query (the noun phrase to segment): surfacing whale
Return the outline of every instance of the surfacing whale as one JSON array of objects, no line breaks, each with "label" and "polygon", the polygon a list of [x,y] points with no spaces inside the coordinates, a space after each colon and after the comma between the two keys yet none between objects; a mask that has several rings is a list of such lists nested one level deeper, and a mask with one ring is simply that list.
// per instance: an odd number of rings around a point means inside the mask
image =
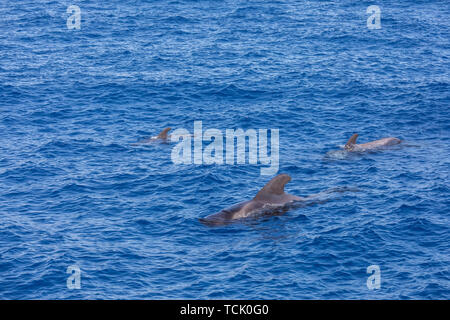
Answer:
[{"label": "surfacing whale", "polygon": [[378,149],[384,147],[394,145],[401,143],[401,140],[397,138],[393,137],[389,137],[361,144],[356,144],[356,141],[358,137],[358,134],[354,133],[352,136],[347,142],[344,148],[348,151],[362,151]]},{"label": "surfacing whale", "polygon": [[284,187],[292,178],[286,174],[279,174],[268,182],[256,195],[252,200],[247,201],[236,204],[217,213],[198,219],[204,224],[210,226],[226,225],[238,219],[249,217],[259,214],[269,213],[285,208],[289,204],[308,199],[288,194],[284,192]]},{"label": "surfacing whale", "polygon": [[158,141],[162,142],[166,142],[170,138],[170,134],[169,136],[168,133],[171,129],[172,128],[168,127],[163,130],[156,136],[153,136],[149,138],[133,143],[131,144],[134,145],[145,144],[154,142],[158,142]]}]

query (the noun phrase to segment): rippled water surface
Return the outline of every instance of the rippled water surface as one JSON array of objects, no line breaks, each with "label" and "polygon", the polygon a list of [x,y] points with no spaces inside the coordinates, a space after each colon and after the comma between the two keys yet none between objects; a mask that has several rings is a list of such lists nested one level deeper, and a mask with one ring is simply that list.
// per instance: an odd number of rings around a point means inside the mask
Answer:
[{"label": "rippled water surface", "polygon": [[[450,121],[449,100],[450,11],[447,1],[230,1],[26,1],[0,1],[0,299],[164,299],[168,298],[328,299],[446,299],[450,297],[449,181]],[[213,228],[202,225],[198,219],[250,198],[273,176],[260,175],[261,165],[176,165],[171,160],[172,143],[132,146],[133,142],[156,134],[167,126],[193,131],[194,121],[201,121],[204,129],[280,129],[279,173],[287,173],[293,178],[285,190],[300,197],[333,188],[347,188],[353,191],[329,194],[326,201],[293,209],[282,215]],[[375,153],[349,154],[339,149],[355,131],[362,143],[390,135],[404,140],[403,144]],[[68,30],[66,8],[73,3],[81,7],[81,30]],[[375,3],[381,8],[381,30],[368,30],[366,8]],[[381,267],[381,289],[369,290],[366,284],[369,265]],[[68,290],[66,283],[70,264],[81,268],[81,289]]]}]

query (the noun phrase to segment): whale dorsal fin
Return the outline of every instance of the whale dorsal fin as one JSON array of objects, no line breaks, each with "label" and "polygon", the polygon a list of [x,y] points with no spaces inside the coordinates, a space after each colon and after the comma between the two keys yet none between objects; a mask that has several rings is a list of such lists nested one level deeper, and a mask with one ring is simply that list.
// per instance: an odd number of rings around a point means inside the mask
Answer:
[{"label": "whale dorsal fin", "polygon": [[290,175],[284,174],[280,174],[270,180],[256,195],[253,200],[263,200],[270,199],[271,196],[276,195],[283,195],[284,193],[284,187],[291,179]]},{"label": "whale dorsal fin", "polygon": [[172,129],[169,127],[165,128],[157,137],[157,138],[162,139],[167,139],[168,137],[168,132]]},{"label": "whale dorsal fin", "polygon": [[347,142],[345,146],[345,149],[352,149],[352,148],[356,143],[357,137],[358,139],[358,134],[354,133],[351,137]]}]

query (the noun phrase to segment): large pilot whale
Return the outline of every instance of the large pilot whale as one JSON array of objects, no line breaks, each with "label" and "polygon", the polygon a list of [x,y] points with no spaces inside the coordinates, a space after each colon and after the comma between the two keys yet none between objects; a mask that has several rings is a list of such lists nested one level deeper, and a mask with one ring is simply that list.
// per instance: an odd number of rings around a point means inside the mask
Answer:
[{"label": "large pilot whale", "polygon": [[393,137],[389,137],[361,144],[356,144],[356,141],[358,137],[358,134],[354,133],[351,137],[347,142],[345,146],[345,150],[350,151],[361,151],[372,150],[387,146],[395,145],[401,143],[401,140],[397,138]]},{"label": "large pilot whale", "polygon": [[238,219],[244,218],[262,213],[263,214],[274,210],[281,209],[294,202],[299,201],[306,200],[308,199],[288,194],[284,192],[284,187],[292,178],[286,174],[279,174],[268,182],[256,195],[252,200],[250,200],[236,204],[217,213],[199,219],[203,224],[211,226],[224,225],[228,224]]},{"label": "large pilot whale", "polygon": [[143,144],[160,141],[161,142],[169,141],[167,140],[170,138],[170,134],[169,136],[168,133],[171,129],[172,128],[168,127],[163,130],[156,136],[153,136],[149,138],[133,143],[132,145],[136,145]]}]

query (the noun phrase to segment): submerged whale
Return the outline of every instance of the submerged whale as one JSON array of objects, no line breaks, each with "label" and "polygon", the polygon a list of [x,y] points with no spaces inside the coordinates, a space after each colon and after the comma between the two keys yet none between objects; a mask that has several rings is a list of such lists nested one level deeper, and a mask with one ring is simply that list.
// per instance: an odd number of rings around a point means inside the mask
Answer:
[{"label": "submerged whale", "polygon": [[269,213],[285,207],[289,204],[298,201],[306,200],[308,198],[304,198],[288,194],[284,192],[284,187],[292,178],[286,174],[279,174],[268,182],[256,195],[252,200],[250,200],[236,204],[217,213],[199,219],[203,224],[211,226],[224,225],[228,224],[238,219],[244,218],[262,213]]},{"label": "submerged whale", "polygon": [[358,137],[358,134],[353,134],[352,136],[347,142],[345,146],[345,150],[350,151],[362,151],[378,149],[379,148],[394,145],[401,143],[401,140],[397,138],[393,137],[389,137],[361,144],[356,144],[356,141]]}]

